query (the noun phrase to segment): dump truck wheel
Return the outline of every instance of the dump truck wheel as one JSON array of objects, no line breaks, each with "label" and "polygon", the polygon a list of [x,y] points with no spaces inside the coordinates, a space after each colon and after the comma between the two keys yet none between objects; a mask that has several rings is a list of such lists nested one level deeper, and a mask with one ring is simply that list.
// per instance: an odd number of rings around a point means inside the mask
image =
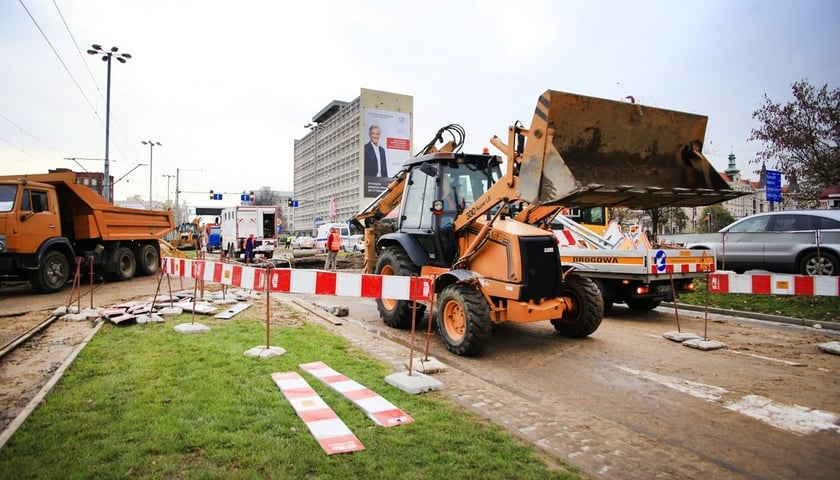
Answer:
[{"label": "dump truck wheel", "polygon": [[41,293],[53,293],[62,290],[70,278],[70,266],[69,261],[66,256],[57,251],[49,251],[44,257],[38,270],[31,279],[31,283],[34,289]]},{"label": "dump truck wheel", "polygon": [[135,276],[137,268],[137,263],[132,250],[126,247],[120,247],[117,252],[114,278],[119,281],[129,280]]},{"label": "dump truck wheel", "polygon": [[492,332],[492,323],[489,316],[489,307],[485,298],[475,286],[469,284],[457,283],[447,287],[441,292],[436,317],[438,330],[445,345],[449,351],[458,355],[476,355],[482,351]]},{"label": "dump truck wheel", "polygon": [[571,274],[566,277],[564,291],[564,295],[571,300],[572,307],[564,313],[563,318],[550,320],[557,332],[572,338],[583,338],[596,331],[602,321],[604,309],[603,299],[597,286],[591,279],[577,275]]},{"label": "dump truck wheel", "polygon": [[627,299],[626,303],[629,309],[635,311],[649,311],[654,309],[660,305],[661,300],[649,299]]},{"label": "dump truck wheel", "polygon": [[135,250],[135,255],[138,265],[138,274],[143,275],[151,275],[156,274],[160,266],[160,258],[158,250],[152,244],[143,244]]},{"label": "dump truck wheel", "polygon": [[[413,307],[416,303],[416,323],[420,324],[426,309],[425,305],[411,301],[380,298],[376,300],[378,311],[385,324],[393,328],[406,329],[411,328]],[[402,248],[398,247],[389,247],[379,255],[375,272],[380,275],[415,276],[419,274],[419,269],[415,266]]]}]

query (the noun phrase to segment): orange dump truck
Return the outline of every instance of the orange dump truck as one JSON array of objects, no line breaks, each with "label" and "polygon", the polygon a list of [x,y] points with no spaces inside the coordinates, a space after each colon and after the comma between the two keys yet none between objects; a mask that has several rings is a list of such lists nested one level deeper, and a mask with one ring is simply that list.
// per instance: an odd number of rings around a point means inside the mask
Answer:
[{"label": "orange dump truck", "polygon": [[55,173],[0,176],[0,275],[5,279],[27,279],[36,291],[47,293],[59,291],[72,279],[76,264],[76,258],[82,258],[82,273],[89,273],[92,264],[95,273],[117,280],[126,280],[138,275],[154,275],[160,267],[160,250],[159,239],[175,227],[172,213],[168,211],[155,211],[116,207],[90,188],[76,183],[76,172],[64,171]]}]

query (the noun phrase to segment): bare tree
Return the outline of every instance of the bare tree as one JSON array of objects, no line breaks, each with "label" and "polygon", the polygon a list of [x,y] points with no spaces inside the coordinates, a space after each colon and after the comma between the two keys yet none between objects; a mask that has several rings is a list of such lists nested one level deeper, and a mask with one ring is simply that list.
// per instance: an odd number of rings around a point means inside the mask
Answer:
[{"label": "bare tree", "polygon": [[752,130],[748,141],[756,140],[763,143],[764,148],[751,163],[768,162],[789,179],[794,179],[798,185],[801,198],[800,205],[804,207],[816,207],[818,193],[829,186],[840,184],[840,90],[829,90],[826,84],[818,90],[805,79],[792,85],[794,101],[786,104],[774,103],[765,93],[763,106],[751,115],[762,124],[759,128]]}]

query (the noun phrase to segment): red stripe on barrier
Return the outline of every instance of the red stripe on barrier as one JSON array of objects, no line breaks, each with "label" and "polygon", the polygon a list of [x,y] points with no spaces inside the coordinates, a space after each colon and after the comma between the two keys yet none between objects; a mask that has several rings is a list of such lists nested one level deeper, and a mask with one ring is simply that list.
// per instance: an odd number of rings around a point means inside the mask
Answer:
[{"label": "red stripe on barrier", "polygon": [[238,266],[233,266],[232,271],[232,280],[231,282],[232,286],[241,287],[242,277],[242,267]]},{"label": "red stripe on barrier", "polygon": [[336,282],[337,274],[334,272],[318,271],[316,273],[315,294],[324,295],[334,295],[336,291]]},{"label": "red stripe on barrier", "polygon": [[709,283],[708,287],[710,292],[715,293],[729,293],[729,275],[725,274],[711,274],[709,277]]},{"label": "red stripe on barrier", "polygon": [[291,288],[291,270],[285,269],[281,270],[277,270],[272,272],[272,277],[270,289],[273,291],[286,292],[290,292]]},{"label": "red stripe on barrier", "polygon": [[223,264],[221,263],[214,263],[213,265],[214,269],[213,274],[213,282],[217,283],[221,283],[222,279]]},{"label": "red stripe on barrier", "polygon": [[771,285],[772,281],[770,275],[752,275],[751,279],[752,283],[752,294],[770,294],[772,290],[771,289]]},{"label": "red stripe on barrier", "polygon": [[363,274],[361,280],[361,291],[360,293],[361,297],[366,297],[381,298],[382,292],[382,283],[383,281],[382,276],[378,276]]},{"label": "red stripe on barrier", "polygon": [[794,295],[814,295],[815,290],[814,285],[814,277],[806,276],[793,276],[794,284]]}]

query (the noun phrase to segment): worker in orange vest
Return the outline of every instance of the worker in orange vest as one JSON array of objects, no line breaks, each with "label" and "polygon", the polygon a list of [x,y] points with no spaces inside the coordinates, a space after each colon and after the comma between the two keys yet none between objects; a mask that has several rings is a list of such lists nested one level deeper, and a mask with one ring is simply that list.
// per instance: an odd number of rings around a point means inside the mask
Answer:
[{"label": "worker in orange vest", "polygon": [[331,270],[335,271],[337,267],[337,255],[341,247],[341,238],[336,227],[331,228],[325,244],[325,249],[327,256],[324,269],[327,270]]}]

